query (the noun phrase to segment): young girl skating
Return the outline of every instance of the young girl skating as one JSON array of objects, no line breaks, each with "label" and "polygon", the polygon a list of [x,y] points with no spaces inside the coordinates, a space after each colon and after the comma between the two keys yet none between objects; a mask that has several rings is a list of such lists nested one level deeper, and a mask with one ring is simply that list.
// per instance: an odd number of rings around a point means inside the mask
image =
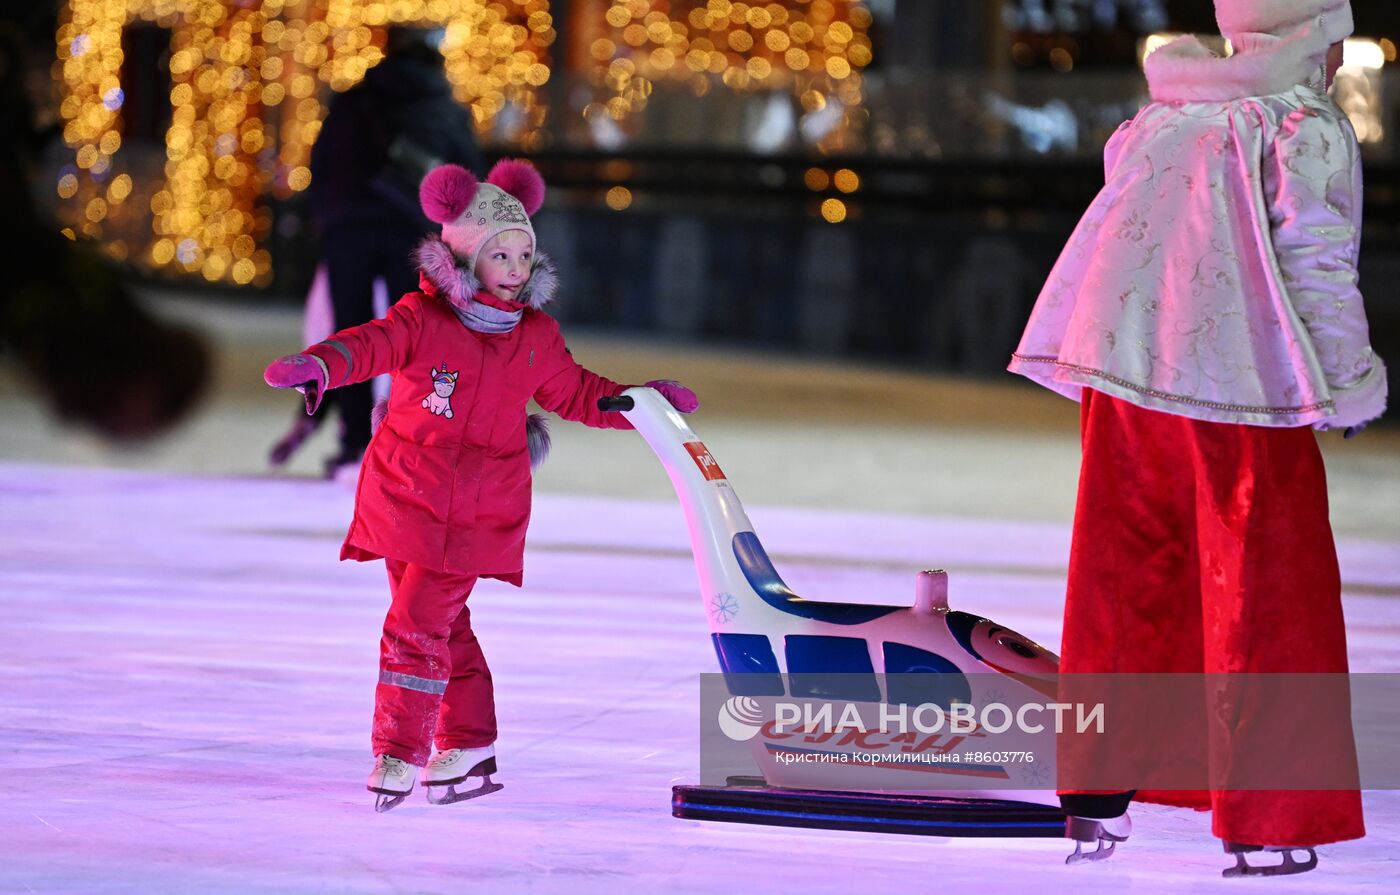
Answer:
[{"label": "young girl skating", "polygon": [[[264,376],[270,386],[300,389],[311,412],[327,390],[389,372],[393,378],[387,411],[366,452],[358,484],[353,518],[340,558],[386,561],[392,599],[383,630],[372,739],[375,762],[368,784],[381,811],[395,806],[414,789],[418,768],[425,765],[429,800],[442,803],[494,791],[496,723],[491,675],[470,621],[467,597],[482,576],[521,585],[532,471],[549,447],[543,417],[526,413],[529,399],[560,416],[600,428],[631,428],[621,415],[597,410],[598,398],[620,394],[626,387],[582,368],[570,355],[556,322],[541,310],[558,287],[553,266],[536,248],[531,219],[544,200],[544,181],[530,164],[509,160],[497,164],[483,184],[461,167],[446,165],[431,171],[421,184],[420,199],[427,216],[443,225],[441,238],[428,238],[416,252],[421,290],[402,297],[381,320],[342,330],[325,341],[269,365]],[[671,381],[649,381],[681,412],[692,412],[699,404],[691,391]],[[453,788],[475,776],[483,780],[475,789],[460,794]]]}]

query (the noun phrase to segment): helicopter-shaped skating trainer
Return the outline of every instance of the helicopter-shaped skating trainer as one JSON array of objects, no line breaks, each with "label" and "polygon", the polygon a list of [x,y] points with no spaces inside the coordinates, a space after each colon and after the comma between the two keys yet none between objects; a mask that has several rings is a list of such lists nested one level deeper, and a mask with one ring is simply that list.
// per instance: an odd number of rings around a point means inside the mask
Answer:
[{"label": "helicopter-shaped skating trainer", "polygon": [[[948,608],[946,575],[940,571],[920,572],[912,606],[828,603],[803,599],[786,587],[763,548],[733,488],[710,452],[676,411],[652,388],[630,388],[621,396],[599,400],[601,409],[622,412],[662,461],[685,513],[714,647],[731,697],[844,698],[872,707],[926,701],[980,705],[1053,701],[1058,657],[1031,640],[985,618]],[[1002,735],[995,749],[1033,753],[1033,763],[988,760],[923,763],[822,763],[792,760],[793,753],[840,752],[839,740],[806,738],[776,731],[770,724],[748,742],[762,776],[755,786],[675,787],[672,813],[691,818],[949,835],[1061,836],[1065,826],[1054,787],[1054,732]],[[958,740],[927,738],[922,747],[950,751]],[[977,741],[960,743],[971,752]]]}]

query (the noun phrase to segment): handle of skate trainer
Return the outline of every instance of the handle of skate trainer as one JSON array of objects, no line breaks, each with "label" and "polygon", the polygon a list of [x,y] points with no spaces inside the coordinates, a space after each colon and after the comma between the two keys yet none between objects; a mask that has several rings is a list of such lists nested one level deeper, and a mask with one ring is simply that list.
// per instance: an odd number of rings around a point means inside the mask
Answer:
[{"label": "handle of skate trainer", "polygon": [[631,396],[623,395],[618,396],[608,396],[598,399],[597,405],[599,410],[607,412],[614,411],[629,411],[634,409],[635,404],[634,400]]}]

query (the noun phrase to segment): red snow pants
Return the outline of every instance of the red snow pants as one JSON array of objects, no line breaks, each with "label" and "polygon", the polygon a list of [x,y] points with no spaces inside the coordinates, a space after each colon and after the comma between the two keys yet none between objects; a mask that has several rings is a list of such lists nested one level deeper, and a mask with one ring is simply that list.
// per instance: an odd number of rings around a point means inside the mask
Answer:
[{"label": "red snow pants", "polygon": [[[1149,409],[1085,388],[1081,408],[1082,463],[1072,541],[1060,669],[1067,673],[1185,672],[1190,673],[1342,673],[1348,668],[1337,558],[1329,521],[1323,457],[1310,428],[1278,428],[1199,421]],[[1213,834],[1237,843],[1303,846],[1353,839],[1365,835],[1358,791],[1179,791],[1138,792],[1138,800],[1213,809]]]},{"label": "red snow pants", "polygon": [[392,559],[385,559],[393,598],[382,631],[379,684],[376,688],[372,746],[374,754],[388,754],[418,766],[426,765],[435,741],[439,749],[482,747],[493,743],[497,735],[492,678],[479,643],[471,627],[467,599],[478,577],[442,572]]}]

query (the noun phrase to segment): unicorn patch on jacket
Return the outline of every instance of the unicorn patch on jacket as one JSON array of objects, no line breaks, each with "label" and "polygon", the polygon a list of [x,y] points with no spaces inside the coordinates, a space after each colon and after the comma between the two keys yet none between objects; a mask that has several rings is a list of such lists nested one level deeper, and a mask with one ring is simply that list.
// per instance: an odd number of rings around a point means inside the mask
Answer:
[{"label": "unicorn patch on jacket", "polygon": [[431,375],[434,390],[424,398],[421,406],[436,415],[452,419],[454,414],[450,402],[450,397],[455,389],[460,371],[447,372],[444,365],[443,369],[432,368]]}]

